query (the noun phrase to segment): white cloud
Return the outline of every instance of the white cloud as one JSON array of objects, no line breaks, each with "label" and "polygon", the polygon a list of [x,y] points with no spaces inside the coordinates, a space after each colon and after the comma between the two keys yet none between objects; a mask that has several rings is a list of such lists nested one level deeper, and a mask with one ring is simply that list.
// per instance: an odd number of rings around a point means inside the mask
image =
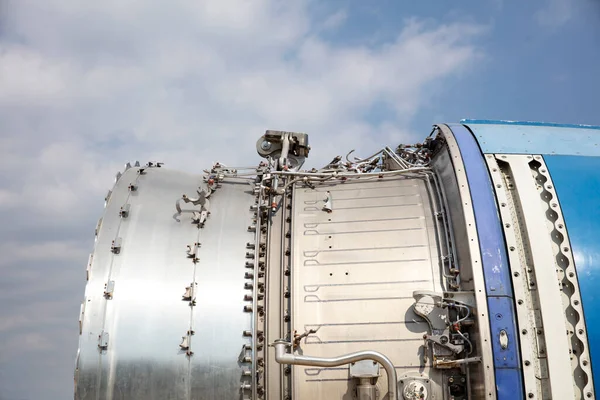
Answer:
[{"label": "white cloud", "polygon": [[[421,138],[412,134],[410,121],[441,81],[467,72],[482,54],[474,43],[483,32],[482,27],[458,22],[437,24],[409,19],[390,41],[376,46],[332,44],[321,37],[318,30],[340,28],[347,16],[346,10],[331,14],[324,24],[311,19],[311,2],[274,0],[213,0],[209,1],[173,0],[167,4],[140,0],[91,2],[69,0],[25,1],[12,2],[3,11],[3,33],[0,37],[0,205],[2,252],[6,255],[2,263],[3,280],[13,294],[34,292],[35,285],[43,285],[48,295],[61,299],[55,307],[71,304],[77,309],[83,290],[85,265],[95,223],[102,210],[102,200],[116,172],[127,161],[163,160],[168,167],[198,172],[218,161],[234,164],[256,162],[254,143],[266,128],[308,132],[312,142],[311,164],[325,163],[340,151],[354,148],[363,155],[380,147]],[[38,398],[52,385],[53,375],[28,376],[38,387],[28,389],[32,398]],[[372,124],[366,118],[368,110],[380,104],[396,113]],[[78,335],[74,328],[71,348],[61,349],[59,361],[71,368]],[[23,321],[5,307],[0,316],[7,319],[3,329],[14,331]],[[28,326],[33,341],[40,330],[50,336],[65,333],[40,325]],[[56,398],[69,397],[71,386],[56,389]]]},{"label": "white cloud", "polygon": [[322,25],[322,29],[327,30],[334,30],[338,28],[345,23],[348,17],[348,13],[346,9],[341,9],[328,16],[325,20]]},{"label": "white cloud", "polygon": [[539,25],[546,27],[557,28],[565,24],[573,17],[576,5],[576,2],[565,0],[551,0],[546,2],[545,6],[536,12],[534,17]]}]

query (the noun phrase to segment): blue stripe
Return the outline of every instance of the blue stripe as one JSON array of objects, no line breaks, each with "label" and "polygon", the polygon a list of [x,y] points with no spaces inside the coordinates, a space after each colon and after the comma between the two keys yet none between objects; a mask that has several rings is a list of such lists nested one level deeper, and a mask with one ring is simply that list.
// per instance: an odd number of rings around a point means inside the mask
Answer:
[{"label": "blue stripe", "polygon": [[464,125],[475,124],[483,124],[506,125],[538,126],[554,127],[565,128],[600,129],[600,126],[579,124],[566,124],[546,122],[524,121],[493,120],[466,119],[459,120]]},{"label": "blue stripe", "polygon": [[[452,124],[450,127],[459,146],[469,185],[479,240],[488,306],[497,393],[499,400],[512,400],[524,398],[524,388],[522,378],[520,357],[518,349],[518,338],[511,279],[503,232],[492,184],[483,155],[472,133],[465,126]],[[499,338],[502,329],[508,334],[509,340],[507,349],[501,349]]]},{"label": "blue stripe", "polygon": [[576,269],[583,307],[591,360],[592,369],[595,385],[600,384],[600,293],[599,289],[600,283],[600,197],[600,157],[552,156],[545,155],[544,158],[556,190],[568,233]]}]

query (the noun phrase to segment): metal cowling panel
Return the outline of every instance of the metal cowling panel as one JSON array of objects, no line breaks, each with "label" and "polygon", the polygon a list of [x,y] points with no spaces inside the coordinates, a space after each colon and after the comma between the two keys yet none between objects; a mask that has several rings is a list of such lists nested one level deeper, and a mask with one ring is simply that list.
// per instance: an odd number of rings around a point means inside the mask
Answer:
[{"label": "metal cowling panel", "polygon": [[[251,328],[250,314],[244,312],[246,245],[254,236],[246,230],[251,217],[249,207],[255,200],[247,184],[224,183],[212,197],[211,214],[203,229],[192,223],[190,207],[184,205],[182,214],[176,213],[175,202],[183,193],[194,193],[202,181],[202,176],[167,170],[163,168],[130,168],[121,175],[107,200],[106,210],[100,226],[89,270],[89,280],[82,309],[80,346],[76,375],[76,400],[190,399],[235,398],[239,395],[245,364],[239,360],[241,347],[249,342],[242,332]],[[187,343],[182,347],[182,337],[187,337]],[[194,249],[192,256],[186,246]]]},{"label": "metal cowling panel", "polygon": [[[500,121],[486,120],[462,120],[462,122],[473,134],[484,154],[550,154],[596,156],[600,156],[600,126],[561,124],[534,122]],[[582,143],[588,144],[583,147]]]},{"label": "metal cowling panel", "polygon": [[[462,125],[449,125],[459,146],[470,189],[471,197],[477,228],[482,259],[482,267],[485,279],[486,294],[488,299],[489,318],[492,337],[492,346],[498,399],[518,399],[524,396],[522,377],[520,369],[520,357],[518,349],[518,337],[512,288],[504,238],[492,185],[482,153],[472,133]],[[500,342],[500,336],[503,330],[509,336],[508,344],[504,349]]]},{"label": "metal cowling panel", "polygon": [[[592,371],[593,379],[597,382],[600,377],[600,370],[597,364],[600,360],[600,343],[596,342],[600,335],[600,296],[598,292],[598,284],[600,280],[600,244],[598,240],[600,233],[600,176],[598,172],[600,168],[600,157],[558,156],[545,155],[544,160],[547,166],[556,190],[568,232],[578,279],[579,287],[584,313],[584,322],[587,329],[587,337],[589,341],[589,353],[591,360],[582,359],[581,362],[597,363]],[[567,242],[562,251],[569,251]],[[571,335],[585,334],[579,330]],[[586,397],[593,398],[593,393],[589,393]]]}]

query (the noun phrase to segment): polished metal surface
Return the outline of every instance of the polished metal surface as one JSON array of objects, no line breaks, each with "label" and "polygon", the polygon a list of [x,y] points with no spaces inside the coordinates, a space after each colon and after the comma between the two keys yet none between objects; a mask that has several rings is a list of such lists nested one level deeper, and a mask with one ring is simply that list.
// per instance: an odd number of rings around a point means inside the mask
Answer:
[{"label": "polished metal surface", "polygon": [[[242,346],[248,342],[242,332],[251,328],[250,317],[243,309],[246,242],[252,241],[252,234],[246,231],[250,218],[249,207],[254,201],[249,184],[224,182],[211,198],[210,216],[202,230],[192,223],[190,213],[175,214],[174,202],[183,193],[195,193],[203,177],[153,167],[144,169],[132,168],[125,171],[112,190],[97,237],[86,289],[76,376],[76,398],[80,400],[191,399],[239,398],[242,379],[242,364],[239,359]],[[196,261],[187,254],[186,246],[200,243]],[[183,299],[186,287],[195,287],[195,301]],[[188,339],[188,351],[179,345],[190,330],[195,331]],[[111,247],[116,237],[121,239],[120,252],[112,252]],[[105,296],[105,283],[115,282],[111,296]],[[125,219],[119,212],[124,204],[130,204],[128,214]]]}]

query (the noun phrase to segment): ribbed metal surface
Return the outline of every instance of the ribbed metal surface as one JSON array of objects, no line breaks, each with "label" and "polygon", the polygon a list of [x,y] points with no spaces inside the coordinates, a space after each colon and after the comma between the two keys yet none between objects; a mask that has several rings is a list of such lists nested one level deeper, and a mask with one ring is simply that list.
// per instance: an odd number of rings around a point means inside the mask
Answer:
[{"label": "ribbed metal surface", "polygon": [[[409,371],[422,372],[435,380],[439,373],[423,363],[422,354],[423,336],[429,326],[412,311],[413,290],[441,290],[435,230],[426,185],[422,179],[399,179],[321,186],[316,189],[300,188],[295,191],[293,211],[293,254],[292,277],[293,286],[292,317],[293,327],[299,334],[313,328],[317,332],[308,336],[301,346],[302,355],[329,357],[366,349],[382,352],[392,360],[400,376]],[[299,398],[324,399],[341,398],[349,389],[348,367],[323,368],[295,366],[294,371],[294,397]],[[383,399],[387,389],[386,378],[382,375],[376,383]],[[333,211],[329,213],[321,210],[328,196],[331,200]]]}]

